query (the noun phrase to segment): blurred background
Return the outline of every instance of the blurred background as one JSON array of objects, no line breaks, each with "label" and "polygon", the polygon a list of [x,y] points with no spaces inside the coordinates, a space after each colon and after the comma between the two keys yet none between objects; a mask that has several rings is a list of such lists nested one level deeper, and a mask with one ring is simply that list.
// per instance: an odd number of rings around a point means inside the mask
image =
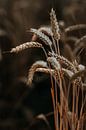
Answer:
[{"label": "blurred background", "polygon": [[[52,102],[50,90],[50,81],[49,77],[44,75],[44,76],[40,75],[41,79],[39,82],[34,81],[32,89],[27,86],[25,82],[26,80],[27,74],[30,67],[35,61],[39,59],[43,59],[42,55],[38,49],[29,49],[22,52],[18,54],[7,54],[3,53],[3,52],[11,50],[11,48],[23,43],[31,40],[32,34],[28,32],[30,28],[39,28],[40,26],[49,25],[50,21],[49,14],[52,7],[55,9],[57,16],[58,20],[63,20],[66,22],[66,26],[71,25],[78,23],[86,23],[86,17],[85,19],[86,11],[86,1],[84,0],[30,0],[0,0],[0,130],[24,130],[33,129],[33,128],[34,127],[30,126],[34,118],[34,116],[41,114],[41,113],[45,115],[53,110],[52,106]],[[48,121],[51,122],[51,126],[53,126],[53,118],[51,114],[51,117],[48,117]]]}]

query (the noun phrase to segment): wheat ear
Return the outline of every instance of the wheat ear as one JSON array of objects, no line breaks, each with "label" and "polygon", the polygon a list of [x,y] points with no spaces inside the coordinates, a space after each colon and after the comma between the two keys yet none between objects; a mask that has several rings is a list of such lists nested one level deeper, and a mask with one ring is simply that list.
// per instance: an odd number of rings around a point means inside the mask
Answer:
[{"label": "wheat ear", "polygon": [[82,42],[86,41],[86,35],[84,35],[84,36],[77,40],[75,44],[77,46]]},{"label": "wheat ear", "polygon": [[36,72],[43,72],[43,73],[52,75],[56,81],[56,78],[58,78],[58,74],[54,69],[44,68],[38,68],[37,67]]},{"label": "wheat ear", "polygon": [[42,72],[48,74],[50,74],[52,71],[53,75],[55,73],[54,69],[44,68],[38,68],[37,67],[36,72]]},{"label": "wheat ear", "polygon": [[31,86],[34,74],[36,71],[36,69],[42,67],[43,68],[47,68],[47,63],[43,61],[38,61],[34,63],[29,70],[27,82],[28,83],[26,84]]},{"label": "wheat ear", "polygon": [[[52,39],[53,41],[53,43],[55,50],[56,53],[60,54],[59,43],[60,42],[58,42],[60,38],[60,34],[59,31],[60,31],[58,22],[56,16],[55,12],[52,7],[50,15],[51,26],[51,28],[53,35]],[[55,42],[56,39],[56,44]],[[53,38],[53,37],[54,37],[55,38]],[[57,52],[57,50],[58,50],[58,51]]]},{"label": "wheat ear", "polygon": [[64,57],[54,53],[49,52],[50,57],[51,56],[55,56],[57,60],[58,60],[62,63],[66,65],[66,66],[70,68],[70,70],[71,70],[75,73],[77,71],[75,67],[69,60]]},{"label": "wheat ear", "polygon": [[79,24],[77,25],[73,25],[66,28],[65,31],[66,33],[76,30],[82,29],[86,29],[86,24]]},{"label": "wheat ear", "polygon": [[60,39],[59,28],[59,26],[56,16],[55,12],[52,7],[50,15],[51,27],[51,28],[53,35],[56,40],[59,39]]},{"label": "wheat ear", "polygon": [[59,61],[57,61],[55,57],[48,57],[47,60],[52,66],[55,70],[60,71],[61,69],[61,67]]},{"label": "wheat ear", "polygon": [[51,28],[47,26],[43,26],[45,27],[40,27],[38,30],[42,32],[46,32],[49,36],[53,36],[53,34]]},{"label": "wheat ear", "polygon": [[71,77],[71,81],[72,81],[78,77],[82,77],[81,76],[86,74],[86,69],[84,70],[82,70],[77,72]]},{"label": "wheat ear", "polygon": [[52,44],[52,42],[47,35],[46,35],[42,32],[36,29],[31,28],[30,31],[31,32],[37,35],[46,45],[51,46]]},{"label": "wheat ear", "polygon": [[[37,67],[36,72],[42,72],[47,74],[51,74],[54,78],[57,77],[58,77],[58,75],[54,69],[44,68],[38,68]],[[74,74],[72,71],[62,68],[62,70],[63,74],[64,74],[70,79]]]},{"label": "wheat ear", "polygon": [[36,48],[41,48],[42,46],[40,43],[36,42],[27,42],[18,46],[16,46],[16,47],[11,49],[10,53],[17,53],[25,49],[29,48],[33,48],[38,47]]}]

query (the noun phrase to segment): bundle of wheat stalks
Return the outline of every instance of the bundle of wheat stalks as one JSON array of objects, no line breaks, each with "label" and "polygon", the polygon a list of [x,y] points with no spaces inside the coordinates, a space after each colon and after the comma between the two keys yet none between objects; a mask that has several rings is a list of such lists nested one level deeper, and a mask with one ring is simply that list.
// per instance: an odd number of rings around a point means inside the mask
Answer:
[{"label": "bundle of wheat stalks", "polygon": [[[17,53],[25,49],[29,48],[34,47],[42,49],[45,55],[46,59],[45,61],[40,60],[35,62],[31,67],[28,74],[27,83],[30,87],[31,86],[35,72],[50,74],[51,82],[51,92],[53,104],[54,112],[55,129],[58,130],[69,130],[67,129],[76,130],[84,130],[85,121],[86,117],[85,109],[86,97],[85,93],[86,91],[86,79],[85,75],[86,73],[86,69],[85,65],[79,64],[76,57],[77,53],[78,52],[84,48],[86,48],[85,42],[86,40],[86,35],[85,35],[80,38],[76,37],[78,36],[73,36],[67,35],[68,33],[82,29],[86,29],[86,25],[84,24],[74,25],[66,28],[64,24],[62,22],[58,22],[56,16],[55,12],[52,8],[50,14],[50,18],[51,26],[49,27],[42,27],[38,29],[33,29],[29,30],[34,34],[31,42],[28,42],[14,48],[9,52],[13,53]],[[59,44],[62,44],[58,41],[62,41],[64,45],[66,44],[67,49],[68,47],[68,55],[70,55],[70,60],[68,59],[64,56],[62,56],[60,49]],[[72,41],[73,45],[73,50],[67,41]],[[40,39],[43,42],[39,42],[35,41],[36,37]],[[60,95],[60,100],[58,99],[58,95]],[[60,91],[60,93],[58,93],[58,88]],[[71,99],[70,101],[70,97],[71,95]],[[70,106],[70,102],[71,100],[71,104]]]}]

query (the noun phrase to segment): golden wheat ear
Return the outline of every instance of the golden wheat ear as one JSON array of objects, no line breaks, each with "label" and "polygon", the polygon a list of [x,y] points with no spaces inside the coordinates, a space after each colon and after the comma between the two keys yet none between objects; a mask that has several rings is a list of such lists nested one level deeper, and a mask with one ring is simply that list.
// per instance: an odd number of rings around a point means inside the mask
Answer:
[{"label": "golden wheat ear", "polygon": [[55,80],[56,82],[59,77],[57,72],[56,71],[56,70],[49,68],[38,68],[37,67],[36,72],[41,72],[47,74],[48,74],[54,78]]},{"label": "golden wheat ear", "polygon": [[60,31],[58,22],[56,16],[55,12],[52,7],[50,14],[51,27],[52,32],[54,37],[56,40],[59,39],[60,39],[60,35],[59,31]]},{"label": "golden wheat ear", "polygon": [[[53,43],[55,50],[56,53],[60,54],[59,43],[58,41],[60,40],[60,33],[59,24],[56,17],[55,11],[54,11],[52,7],[50,14],[50,15],[51,29],[53,34],[52,41],[53,39]],[[56,41],[56,42],[55,43],[55,41]],[[57,52],[57,50],[58,50],[58,51]]]},{"label": "golden wheat ear", "polygon": [[45,68],[47,68],[47,62],[41,61],[36,61],[31,67],[29,70],[27,82],[27,85],[31,86],[34,74],[35,73],[37,68],[42,68],[40,67]]},{"label": "golden wheat ear", "polygon": [[50,73],[55,74],[55,70],[47,68],[38,68],[37,67],[36,72],[40,72],[48,74],[52,74]]},{"label": "golden wheat ear", "polygon": [[11,49],[11,51],[4,51],[3,54],[12,53],[17,53],[29,48],[42,48],[42,44],[41,44],[37,42],[27,42],[22,44],[18,46],[16,46],[16,47]]},{"label": "golden wheat ear", "polygon": [[16,47],[11,49],[10,53],[17,53],[23,50],[30,48],[41,48],[42,46],[43,45],[37,42],[27,42],[18,46],[16,46]]}]

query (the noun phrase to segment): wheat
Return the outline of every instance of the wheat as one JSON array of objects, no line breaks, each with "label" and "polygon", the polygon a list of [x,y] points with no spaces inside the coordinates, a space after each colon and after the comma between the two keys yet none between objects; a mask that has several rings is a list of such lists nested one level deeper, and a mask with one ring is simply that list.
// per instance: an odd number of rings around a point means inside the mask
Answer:
[{"label": "wheat", "polygon": [[36,48],[34,47],[39,48],[43,47],[42,46],[40,43],[36,42],[27,42],[18,46],[16,46],[16,47],[11,49],[10,53],[17,53],[25,49],[30,48]]},{"label": "wheat", "polygon": [[48,57],[47,60],[53,67],[55,70],[60,71],[61,69],[61,67],[59,61],[57,61],[55,57]]},{"label": "wheat", "polygon": [[69,45],[71,42],[71,40],[74,44],[78,39],[79,38],[72,36],[70,36],[66,38],[66,41]]},{"label": "wheat", "polygon": [[52,42],[47,35],[46,35],[42,32],[36,29],[32,29],[29,31],[37,35],[46,45],[51,46],[52,44]]},{"label": "wheat", "polygon": [[37,67],[36,72],[42,72],[48,74],[52,73],[55,74],[55,70],[54,69],[44,68],[38,68]]},{"label": "wheat", "polygon": [[73,78],[71,77],[75,74],[73,72],[67,69],[63,68],[62,67],[62,71],[63,71],[65,75],[68,75],[66,76],[70,78],[68,79]]},{"label": "wheat", "polygon": [[77,46],[81,44],[79,43],[86,41],[86,35],[84,35],[84,36],[77,40],[75,44]]},{"label": "wheat", "polygon": [[55,80],[58,79],[58,74],[54,69],[46,68],[38,68],[37,67],[36,72],[42,72],[48,74],[50,74],[52,77],[53,75],[53,77]]},{"label": "wheat", "polygon": [[[77,55],[77,53],[78,53],[78,57],[82,52],[84,50],[85,46],[84,43],[82,42],[82,44],[79,44],[78,46],[75,47],[75,49],[73,51],[74,54]],[[78,52],[79,52],[79,53]]]},{"label": "wheat", "polygon": [[80,71],[82,71],[86,69],[86,67],[84,65],[80,64],[79,63],[78,67]]},{"label": "wheat", "polygon": [[[54,78],[57,77],[58,77],[58,76],[57,72],[53,69],[47,68],[38,68],[37,67],[36,72],[42,72],[47,74],[51,74]],[[68,77],[69,77],[70,80],[73,76],[75,74],[71,71],[67,69],[62,68],[63,75],[64,74]]]},{"label": "wheat", "polygon": [[51,27],[51,28],[53,35],[56,40],[59,39],[60,39],[60,35],[59,30],[60,32],[59,27],[56,16],[55,12],[52,7],[51,11],[50,15]]},{"label": "wheat", "polygon": [[44,27],[40,27],[38,30],[42,32],[44,32],[48,35],[52,37],[53,35],[51,28],[52,27],[45,26]]},{"label": "wheat", "polygon": [[75,73],[77,71],[75,67],[69,60],[62,56],[54,53],[49,52],[50,57],[51,56],[55,56],[57,60],[61,61],[59,62],[64,64],[69,68]]},{"label": "wheat", "polygon": [[[86,40],[86,35],[85,35],[79,39],[75,36],[70,36],[72,35],[67,36],[67,32],[68,33],[72,31],[76,31],[82,29],[86,29],[86,24],[73,25],[66,28],[65,27],[64,23],[60,23],[60,27],[57,20],[55,12],[52,8],[50,14],[51,27],[40,27],[39,29],[35,29],[31,28],[30,32],[31,32],[34,34],[32,40],[32,42],[27,42],[16,47],[11,49],[10,53],[17,53],[25,49],[29,48],[33,48],[37,47],[38,48],[42,48],[46,56],[46,61],[42,61],[42,60],[34,62],[29,70],[27,80],[27,85],[31,86],[32,84],[35,73],[36,72],[41,72],[46,74],[50,74],[51,82],[51,91],[53,103],[54,111],[54,115],[56,130],[61,130],[63,129],[68,130],[68,127],[73,130],[74,129],[78,130],[82,128],[83,122],[83,118],[82,120],[83,114],[83,101],[84,97],[83,90],[86,90],[86,82],[85,84],[84,79],[84,78],[81,76],[86,74],[86,68],[84,65],[76,63],[76,59],[73,63],[72,60],[74,59],[73,54],[77,54],[73,52],[72,51],[71,47],[68,44],[64,45],[66,50],[70,51],[68,53],[70,57],[71,61],[61,55],[60,56],[59,40],[61,40],[64,42],[69,42],[70,45],[72,43],[68,41],[72,41],[76,47],[78,44],[79,46],[75,52],[84,46],[84,41]],[[69,100],[68,98],[70,90],[69,91],[71,85],[72,87],[72,106],[73,107],[69,108]],[[80,110],[78,110],[79,102],[79,95],[81,91],[81,101],[82,105],[80,108]],[[60,100],[59,102],[58,95],[58,88],[59,86],[60,93],[59,98],[60,96]],[[42,43],[34,42],[34,41],[38,40],[39,38]],[[66,81],[68,81],[67,84],[67,86],[69,82],[70,86],[69,87],[66,87]],[[47,46],[49,49],[48,51],[47,50],[45,45],[44,47],[43,44],[47,45]],[[37,118],[42,118],[42,116],[38,116]],[[61,36],[63,36],[63,39],[61,39]],[[26,79],[22,79],[25,81],[26,83]],[[47,52],[50,50],[49,54]],[[66,78],[67,76],[67,80],[65,80]],[[83,43],[83,45],[80,44]],[[61,33],[62,35],[59,34]],[[79,117],[78,115],[79,113]],[[80,124],[81,122],[81,126]]]},{"label": "wheat", "polygon": [[[59,43],[58,41],[60,40],[60,31],[58,22],[56,16],[55,12],[52,7],[50,15],[51,26],[51,29],[53,34],[52,41],[53,39],[53,43],[56,53],[60,54]],[[56,44],[55,42],[56,39]],[[58,50],[58,51],[57,52],[57,50]]]},{"label": "wheat", "polygon": [[31,67],[29,70],[27,82],[27,84],[31,86],[34,74],[37,68],[43,67],[41,68],[47,68],[47,63],[43,61],[36,61]]},{"label": "wheat", "polygon": [[73,25],[66,28],[65,31],[67,33],[75,30],[86,29],[86,24],[80,24],[76,25]]},{"label": "wheat", "polygon": [[86,72],[86,69],[82,70],[81,70],[77,72],[71,77],[71,81],[74,81],[72,80],[77,79],[77,77],[81,77],[84,73],[85,76]]}]

